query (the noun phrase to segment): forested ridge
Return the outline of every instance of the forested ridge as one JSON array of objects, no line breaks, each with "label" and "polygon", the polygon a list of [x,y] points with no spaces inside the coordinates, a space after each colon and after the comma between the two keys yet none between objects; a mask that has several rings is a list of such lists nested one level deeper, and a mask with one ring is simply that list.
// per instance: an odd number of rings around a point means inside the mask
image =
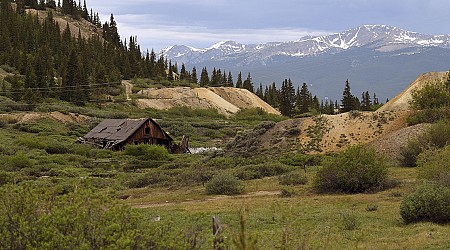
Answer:
[{"label": "forested ridge", "polygon": [[[66,27],[62,29],[54,20],[55,9],[71,12],[65,5],[69,4],[74,7],[73,1],[63,1],[62,7],[54,9],[48,8],[48,16],[42,21],[35,15],[23,11],[22,1],[12,4],[10,0],[2,0],[1,4],[0,27],[0,63],[6,71],[11,73],[2,84],[1,93],[18,101],[22,100],[28,103],[38,102],[44,98],[57,98],[74,103],[81,104],[101,94],[104,89],[112,84],[118,84],[121,79],[129,79],[134,76],[149,78],[165,77],[167,65],[167,61],[163,56],[157,57],[155,51],[147,52],[144,57],[136,40],[133,36],[127,41],[121,41],[114,18],[112,14],[110,20],[103,25],[103,35],[84,38],[80,31],[76,34],[72,34],[68,22]],[[85,8],[80,8],[80,13],[72,11],[72,18],[83,18],[81,14]],[[98,14],[94,15],[90,14],[88,20],[98,24]]]}]

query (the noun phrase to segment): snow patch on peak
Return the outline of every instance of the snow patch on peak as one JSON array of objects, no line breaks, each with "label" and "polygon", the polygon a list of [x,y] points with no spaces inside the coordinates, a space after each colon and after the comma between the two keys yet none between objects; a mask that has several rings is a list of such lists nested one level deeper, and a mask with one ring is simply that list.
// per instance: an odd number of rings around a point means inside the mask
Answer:
[{"label": "snow patch on peak", "polygon": [[214,44],[210,47],[206,48],[206,50],[214,49],[218,49],[227,42],[225,41],[221,41],[219,42]]}]

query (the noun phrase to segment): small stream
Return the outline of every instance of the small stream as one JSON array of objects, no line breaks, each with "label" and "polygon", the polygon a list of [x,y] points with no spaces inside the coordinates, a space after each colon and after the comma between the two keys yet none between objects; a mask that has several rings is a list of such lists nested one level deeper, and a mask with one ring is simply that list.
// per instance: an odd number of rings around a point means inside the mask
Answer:
[{"label": "small stream", "polygon": [[222,148],[212,147],[190,147],[189,149],[192,154],[199,154],[207,152],[221,151],[223,150]]}]

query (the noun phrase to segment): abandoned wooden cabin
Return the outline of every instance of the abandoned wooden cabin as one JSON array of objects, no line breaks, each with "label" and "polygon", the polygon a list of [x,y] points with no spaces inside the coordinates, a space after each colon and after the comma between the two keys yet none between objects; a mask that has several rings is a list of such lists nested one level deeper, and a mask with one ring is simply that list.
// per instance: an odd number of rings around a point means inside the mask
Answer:
[{"label": "abandoned wooden cabin", "polygon": [[163,145],[171,152],[173,147],[172,148],[173,139],[153,120],[149,118],[143,119],[108,119],[104,120],[84,136],[79,139],[78,142],[92,145],[104,149],[123,150],[126,145],[131,144],[146,144]]}]

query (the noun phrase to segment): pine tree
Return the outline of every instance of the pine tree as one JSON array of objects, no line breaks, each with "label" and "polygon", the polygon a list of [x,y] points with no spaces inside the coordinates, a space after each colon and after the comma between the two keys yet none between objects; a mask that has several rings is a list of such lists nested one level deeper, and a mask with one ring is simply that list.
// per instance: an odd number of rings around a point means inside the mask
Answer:
[{"label": "pine tree", "polygon": [[379,101],[375,92],[373,95],[373,105],[379,105]]},{"label": "pine tree", "polygon": [[231,71],[229,71],[227,79],[227,86],[232,87],[234,87],[233,79]]},{"label": "pine tree", "polygon": [[361,109],[365,111],[370,111],[372,106],[372,103],[370,99],[370,95],[368,91],[364,92],[363,91],[362,96]]},{"label": "pine tree", "polygon": [[343,93],[343,97],[341,101],[341,112],[349,112],[347,111],[355,110],[355,98],[351,93],[350,85],[348,79],[347,79],[345,83],[345,87]]},{"label": "pine tree", "polygon": [[225,71],[224,71],[222,76],[221,85],[222,86],[226,86],[224,87],[228,86],[227,80],[227,76]]},{"label": "pine tree", "polygon": [[303,84],[300,91],[298,92],[297,97],[297,107],[299,110],[301,114],[309,112],[310,104],[311,104],[310,101],[311,95],[310,91],[309,91],[306,83],[303,83]]},{"label": "pine tree", "polygon": [[318,111],[320,111],[320,104],[318,99],[317,96],[314,96],[312,99],[311,105],[311,109]]},{"label": "pine tree", "polygon": [[192,82],[197,84],[198,82],[197,74],[195,65],[192,70],[191,76],[191,80]]},{"label": "pine tree", "polygon": [[263,95],[263,90],[262,83],[260,83],[259,86],[256,91],[255,94],[262,99],[263,99],[264,93]]},{"label": "pine tree", "polygon": [[243,88],[248,90],[253,93],[254,91],[254,89],[252,79],[250,73],[248,73],[248,75],[246,79],[243,83]]},{"label": "pine tree", "polygon": [[210,83],[209,80],[208,72],[205,66],[202,70],[200,77],[200,86],[203,87],[209,86]]},{"label": "pine tree", "polygon": [[236,88],[242,88],[243,86],[242,80],[242,76],[241,72],[239,72],[237,81],[236,82]]},{"label": "pine tree", "polygon": [[82,15],[81,15],[84,19],[89,21],[89,15],[86,3],[86,0],[84,0],[83,8],[82,11]]},{"label": "pine tree", "polygon": [[290,117],[292,116],[295,102],[295,90],[293,86],[292,82],[289,78],[289,80],[285,79],[282,84],[280,95],[280,111],[282,115]]},{"label": "pine tree", "polygon": [[184,64],[183,62],[181,67],[180,74],[180,80],[182,81],[187,79],[187,72]]},{"label": "pine tree", "polygon": [[210,86],[218,86],[219,84],[218,74],[216,68],[214,67],[212,72],[211,79],[209,83]]},{"label": "pine tree", "polygon": [[74,102],[76,101],[78,97],[74,95],[75,85],[75,81],[77,81],[78,67],[77,69],[78,65],[77,61],[78,61],[75,50],[72,50],[68,59],[67,63],[66,70],[62,79],[62,83],[61,87],[60,98],[61,99],[68,102]]}]

